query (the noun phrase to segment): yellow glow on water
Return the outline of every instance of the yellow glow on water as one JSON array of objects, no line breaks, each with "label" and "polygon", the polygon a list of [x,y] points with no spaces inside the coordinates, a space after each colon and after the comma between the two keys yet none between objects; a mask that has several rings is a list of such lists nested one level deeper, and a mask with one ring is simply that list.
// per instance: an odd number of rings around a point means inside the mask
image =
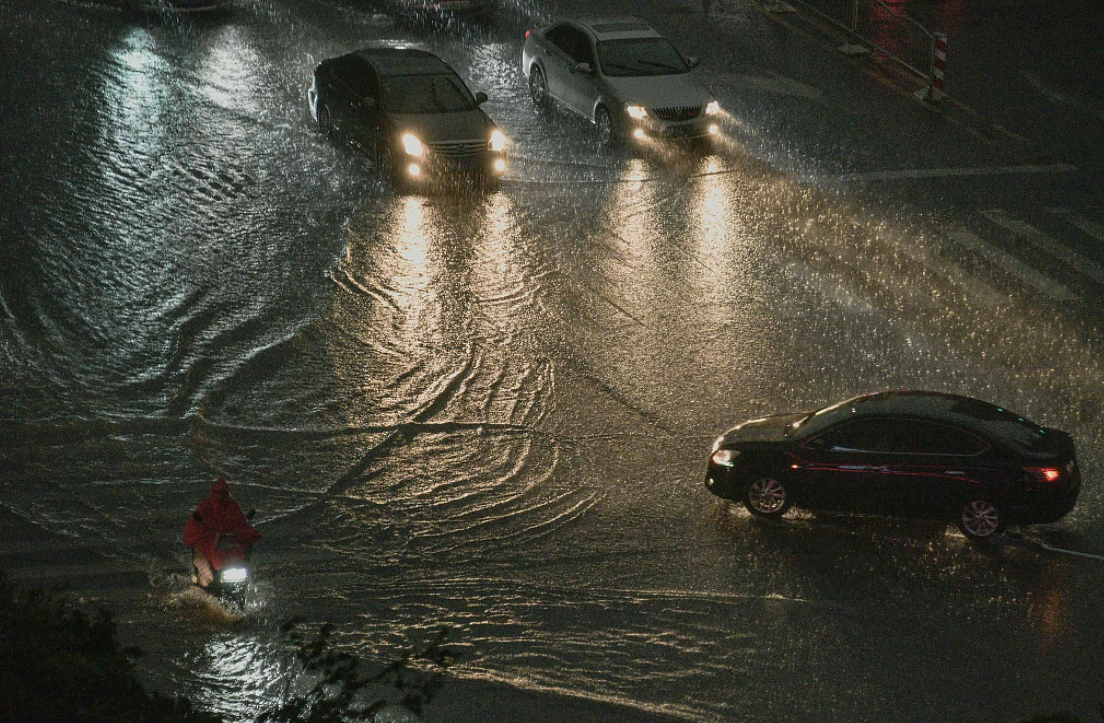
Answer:
[{"label": "yellow glow on water", "polygon": [[401,201],[401,231],[398,235],[396,249],[398,256],[406,262],[403,268],[399,270],[398,278],[417,282],[413,285],[420,287],[428,283],[427,269],[428,251],[428,240],[426,235],[424,199],[408,195]]}]

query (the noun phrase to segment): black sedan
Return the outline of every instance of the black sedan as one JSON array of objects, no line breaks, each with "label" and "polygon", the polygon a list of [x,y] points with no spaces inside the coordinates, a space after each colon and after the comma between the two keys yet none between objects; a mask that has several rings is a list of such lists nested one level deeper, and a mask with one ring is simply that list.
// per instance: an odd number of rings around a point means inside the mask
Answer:
[{"label": "black sedan", "polygon": [[307,100],[321,131],[328,136],[341,135],[375,160],[382,173],[400,187],[437,179],[447,174],[464,173],[494,187],[506,168],[505,151],[506,137],[480,107],[488,98],[484,93],[473,94],[450,66],[432,53],[410,48],[368,48],[324,61],[317,66]]},{"label": "black sedan", "polygon": [[1010,524],[1053,523],[1073,509],[1081,485],[1073,438],[1065,432],[1041,426],[996,405],[963,396],[923,391],[892,391],[856,397],[813,412],[774,415],[738,424],[716,440],[708,465],[706,486],[716,496],[743,503],[753,515],[780,518],[792,505],[810,509],[954,520],[970,540],[986,540]]}]

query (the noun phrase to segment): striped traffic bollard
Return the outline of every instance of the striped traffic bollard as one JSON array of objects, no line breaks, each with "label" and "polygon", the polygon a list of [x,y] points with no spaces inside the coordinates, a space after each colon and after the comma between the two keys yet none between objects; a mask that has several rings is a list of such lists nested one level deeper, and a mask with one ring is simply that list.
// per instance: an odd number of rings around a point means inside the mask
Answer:
[{"label": "striped traffic bollard", "polygon": [[946,60],[948,44],[946,33],[933,33],[933,52],[930,85],[922,89],[915,94],[918,98],[935,102],[942,100],[945,96],[943,89]]}]

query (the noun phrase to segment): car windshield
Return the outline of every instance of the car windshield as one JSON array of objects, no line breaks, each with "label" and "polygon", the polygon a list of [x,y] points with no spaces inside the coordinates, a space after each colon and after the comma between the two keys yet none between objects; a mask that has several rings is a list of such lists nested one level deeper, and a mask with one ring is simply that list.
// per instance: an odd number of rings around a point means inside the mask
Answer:
[{"label": "car windshield", "polygon": [[689,68],[679,52],[665,38],[637,38],[633,39],[611,40],[598,42],[596,47],[601,70],[607,77],[649,76],[689,73]]},{"label": "car windshield", "polygon": [[456,112],[472,110],[476,107],[475,99],[459,77],[451,74],[442,74],[418,75],[386,76],[382,78],[382,107],[389,112],[399,114],[419,114]]}]

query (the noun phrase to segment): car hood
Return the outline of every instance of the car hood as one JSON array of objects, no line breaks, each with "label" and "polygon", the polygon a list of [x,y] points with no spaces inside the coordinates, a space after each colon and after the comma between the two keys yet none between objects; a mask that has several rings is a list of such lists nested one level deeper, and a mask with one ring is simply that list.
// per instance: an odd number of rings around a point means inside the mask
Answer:
[{"label": "car hood", "polygon": [[787,428],[793,423],[807,416],[808,412],[773,415],[744,422],[728,430],[722,437],[722,446],[751,442],[780,441],[785,440]]},{"label": "car hood", "polygon": [[607,81],[623,102],[642,105],[646,108],[661,108],[687,106],[704,106],[712,97],[697,81],[691,72],[672,75],[637,77],[606,77]]},{"label": "car hood", "polygon": [[489,139],[490,134],[495,125],[481,109],[476,110],[448,113],[418,114],[391,114],[391,119],[400,133],[412,132],[422,141],[427,143],[481,139]]}]

